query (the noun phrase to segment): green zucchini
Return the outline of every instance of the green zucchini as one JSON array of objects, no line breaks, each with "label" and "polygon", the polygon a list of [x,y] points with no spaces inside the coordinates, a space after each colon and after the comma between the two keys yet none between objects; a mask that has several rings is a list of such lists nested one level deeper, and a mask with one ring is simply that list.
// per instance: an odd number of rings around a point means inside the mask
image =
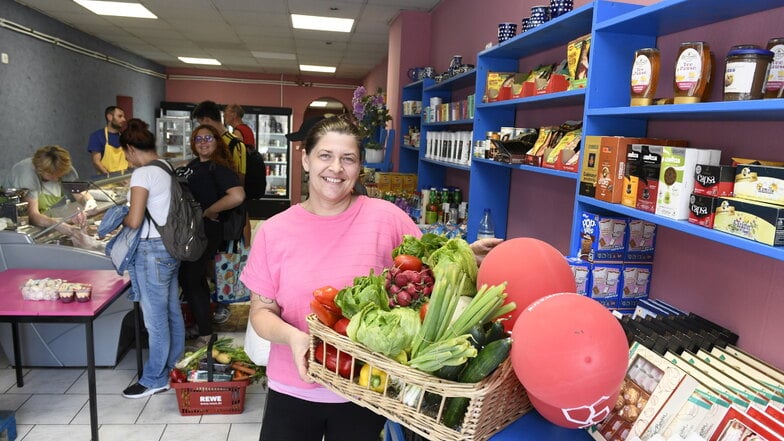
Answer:
[{"label": "green zucchini", "polygon": [[485,334],[484,340],[485,344],[501,339],[508,336],[503,325],[503,320],[497,320],[491,323]]},{"label": "green zucchini", "polygon": [[433,373],[436,377],[447,380],[454,381],[458,381],[459,375],[466,365],[466,363],[460,365],[454,366],[443,366]]},{"label": "green zucchini", "polygon": [[511,349],[511,338],[503,338],[505,339],[496,340],[487,344],[484,348],[480,350],[475,358],[469,360],[465,368],[461,373],[458,379],[459,382],[468,383],[474,383],[480,381],[490,375],[508,356]]},{"label": "green zucchini", "polygon": [[485,332],[483,327],[481,324],[477,324],[469,329],[468,333],[471,335],[471,343],[478,351],[484,346],[486,342],[485,337]]},{"label": "green zucchini", "polygon": [[[482,349],[478,352],[477,356],[469,361],[458,377],[458,382],[469,383],[474,383],[482,380],[492,374],[508,356],[510,352],[512,342],[511,338],[504,338],[489,343]],[[443,424],[456,430],[460,427],[467,410],[471,399],[463,397],[448,398],[443,415]]]}]

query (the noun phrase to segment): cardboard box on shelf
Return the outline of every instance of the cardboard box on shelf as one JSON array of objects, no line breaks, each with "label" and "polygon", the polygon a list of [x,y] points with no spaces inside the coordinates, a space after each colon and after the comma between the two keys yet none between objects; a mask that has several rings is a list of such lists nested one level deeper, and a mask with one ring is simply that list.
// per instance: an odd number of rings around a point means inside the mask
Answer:
[{"label": "cardboard box on shelf", "polygon": [[576,287],[576,292],[577,294],[589,296],[589,292],[591,284],[590,280],[591,272],[591,263],[576,257],[569,257],[567,259],[575,279]]},{"label": "cardboard box on shelf", "polygon": [[623,282],[622,278],[623,264],[619,263],[592,262],[590,268],[590,283],[588,291],[588,296],[607,307],[613,308],[618,306]]},{"label": "cardboard box on shelf", "polygon": [[780,205],[784,205],[784,167],[774,167],[757,165],[745,164],[736,167],[734,187],[734,197]]},{"label": "cardboard box on shelf", "polygon": [[766,203],[736,198],[718,198],[714,220],[714,229],[770,245],[777,246],[784,245],[784,207]]},{"label": "cardboard box on shelf", "polygon": [[514,81],[515,72],[496,72],[490,71],[487,75],[485,94],[486,98],[485,102],[490,102],[501,101],[511,99],[512,95],[512,85]]},{"label": "cardboard box on shelf", "polygon": [[[639,210],[651,213],[655,213],[656,201],[658,189],[663,146],[655,145],[639,145],[640,153],[639,177],[635,195],[634,207]],[[637,144],[630,147],[635,148]]]},{"label": "cardboard box on shelf", "polygon": [[585,88],[587,83],[588,68],[590,57],[591,35],[587,34],[569,42],[567,46],[567,66],[570,78],[569,90],[581,88]]},{"label": "cardboard box on shelf", "polygon": [[596,184],[596,199],[612,203],[620,203],[624,189],[624,181],[627,147],[628,145],[643,142],[642,138],[617,137],[603,136],[600,140],[599,154],[598,159],[598,172]]},{"label": "cardboard box on shelf", "polygon": [[662,163],[660,172],[655,214],[677,220],[684,220],[688,219],[690,197],[693,191],[695,182],[694,173],[695,167],[699,160],[700,151],[694,148],[664,147],[662,154]]},{"label": "cardboard box on shelf", "polygon": [[629,226],[625,248],[625,255],[624,260],[628,262],[652,262],[654,258],[654,253],[657,228],[656,224],[650,222],[637,219],[630,219],[628,224]]},{"label": "cardboard box on shelf", "polygon": [[694,194],[717,197],[728,197],[733,196],[733,190],[735,181],[736,167],[723,165],[717,165],[697,164],[695,168],[695,181]]},{"label": "cardboard box on shelf", "polygon": [[636,306],[638,300],[647,298],[649,294],[649,289],[652,272],[652,264],[648,263],[625,263],[623,266],[623,274],[622,278],[623,282],[619,299],[619,307],[624,308],[632,308]]},{"label": "cardboard box on shelf", "polygon": [[580,171],[579,180],[579,194],[584,196],[595,197],[596,191],[596,185],[598,173],[598,159],[600,148],[601,136],[584,136],[581,151],[584,158]]},{"label": "cardboard box on shelf", "polygon": [[717,198],[710,196],[693,193],[690,199],[688,220],[689,222],[709,228],[713,228],[715,215],[715,210],[717,206]]},{"label": "cardboard box on shelf", "polygon": [[619,216],[607,216],[584,211],[580,213],[581,235],[581,242],[579,248],[572,254],[590,262],[599,261],[612,261],[621,262],[624,258],[626,246],[627,225],[630,218]]}]

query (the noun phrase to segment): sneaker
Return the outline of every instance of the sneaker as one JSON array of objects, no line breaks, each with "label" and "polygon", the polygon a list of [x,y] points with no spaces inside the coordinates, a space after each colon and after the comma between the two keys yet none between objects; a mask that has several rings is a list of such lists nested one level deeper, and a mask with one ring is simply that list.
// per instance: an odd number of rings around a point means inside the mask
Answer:
[{"label": "sneaker", "polygon": [[125,398],[135,399],[136,398],[141,398],[152,395],[158,393],[164,392],[170,389],[170,387],[168,384],[164,386],[156,388],[148,388],[144,386],[139,383],[135,383],[124,390],[122,394]]},{"label": "sneaker", "polygon": [[231,311],[227,306],[219,304],[213,316],[213,323],[222,324],[228,321],[231,315]]}]

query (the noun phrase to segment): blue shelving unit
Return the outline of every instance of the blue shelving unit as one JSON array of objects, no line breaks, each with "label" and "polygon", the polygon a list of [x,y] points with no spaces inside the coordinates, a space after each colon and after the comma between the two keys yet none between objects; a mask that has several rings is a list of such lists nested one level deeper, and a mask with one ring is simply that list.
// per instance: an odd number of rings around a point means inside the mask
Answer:
[{"label": "blue shelving unit", "polygon": [[[420,137],[420,144],[415,146],[406,145],[402,138],[409,132],[410,127],[421,128],[423,115],[421,113],[414,115],[403,115],[400,124],[400,134],[399,167],[399,171],[403,173],[418,173],[419,150],[423,145],[424,140]],[[424,79],[408,84],[402,88],[401,101],[422,101],[423,88],[435,83],[432,79]]]}]

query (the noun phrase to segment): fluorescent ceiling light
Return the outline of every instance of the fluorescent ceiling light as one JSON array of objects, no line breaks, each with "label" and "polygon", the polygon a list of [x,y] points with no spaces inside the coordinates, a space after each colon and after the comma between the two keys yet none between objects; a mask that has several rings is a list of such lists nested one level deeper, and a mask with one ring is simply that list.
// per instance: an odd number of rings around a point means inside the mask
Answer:
[{"label": "fluorescent ceiling light", "polygon": [[268,52],[258,51],[252,51],[251,54],[256,58],[268,59],[287,60],[296,60],[296,54],[286,53]]},{"label": "fluorescent ceiling light", "polygon": [[217,59],[209,58],[204,58],[182,57],[178,57],[179,60],[185,63],[191,64],[214,65],[222,65]]},{"label": "fluorescent ceiling light", "polygon": [[320,108],[326,108],[328,103],[325,101],[314,101],[310,103],[309,107]]},{"label": "fluorescent ceiling light", "polygon": [[98,15],[125,17],[140,18],[157,19],[157,17],[144,6],[138,3],[106,1],[88,0],[73,0],[78,4]]},{"label": "fluorescent ceiling light", "polygon": [[300,64],[299,68],[301,71],[320,72],[329,73],[333,73],[336,71],[336,67],[330,66],[307,65]]},{"label": "fluorescent ceiling light", "polygon": [[354,20],[350,19],[329,17],[304,15],[296,14],[291,14],[292,24],[293,28],[298,29],[317,30],[339,32],[350,32],[353,26]]}]

